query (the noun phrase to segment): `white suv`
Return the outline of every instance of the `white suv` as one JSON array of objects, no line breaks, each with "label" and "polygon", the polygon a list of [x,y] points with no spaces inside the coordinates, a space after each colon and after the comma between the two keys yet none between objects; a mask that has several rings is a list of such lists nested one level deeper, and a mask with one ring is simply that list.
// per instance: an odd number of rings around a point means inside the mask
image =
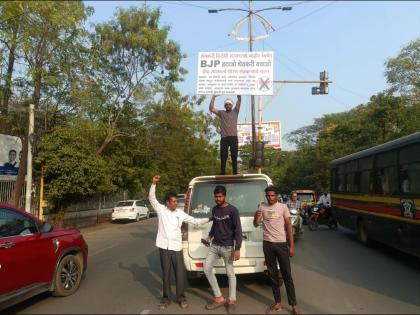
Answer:
[{"label": "white suv", "polygon": [[122,201],[119,201],[113,209],[112,212],[111,219],[112,221],[122,219],[128,219],[138,221],[142,218],[149,218],[150,214],[149,210],[145,204],[145,202],[141,200],[126,200]]},{"label": "white suv", "polygon": [[[264,190],[268,185],[272,185],[272,181],[267,175],[261,174],[242,174],[229,176],[224,175],[216,176],[203,176],[194,178],[189,184],[186,199],[186,204],[185,211],[190,215],[197,218],[206,218],[210,216],[212,209],[215,205],[213,192],[216,185],[222,185],[226,187],[227,191],[227,201],[238,209],[241,220],[243,239],[239,260],[234,262],[235,270],[235,274],[255,273],[264,272],[266,269],[262,243],[263,237],[261,228],[255,228],[253,224],[253,218],[259,204],[265,201],[265,194]],[[188,225],[183,225],[183,255],[186,268],[190,279],[202,275],[204,264],[207,254],[208,248],[201,243],[201,239],[207,237],[212,224],[212,222],[207,224],[198,226]],[[214,269],[217,274],[225,274],[225,269],[223,260],[219,259]]]}]

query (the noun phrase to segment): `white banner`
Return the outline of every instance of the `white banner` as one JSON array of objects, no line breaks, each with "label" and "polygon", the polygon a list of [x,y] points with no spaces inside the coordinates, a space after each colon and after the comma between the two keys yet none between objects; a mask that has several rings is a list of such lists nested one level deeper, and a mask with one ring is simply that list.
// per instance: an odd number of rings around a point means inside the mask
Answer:
[{"label": "white banner", "polygon": [[198,59],[197,94],[206,95],[273,95],[273,60],[274,52],[267,52],[200,52]]},{"label": "white banner", "polygon": [[[261,131],[263,140],[265,143],[265,147],[271,147],[275,149],[281,149],[282,145],[281,140],[281,121],[266,121],[261,123]],[[252,144],[252,124],[248,123],[242,122],[237,124],[238,136],[238,146],[240,147],[246,144]],[[257,122],[256,127],[256,132],[258,137],[258,128],[259,126]]]}]

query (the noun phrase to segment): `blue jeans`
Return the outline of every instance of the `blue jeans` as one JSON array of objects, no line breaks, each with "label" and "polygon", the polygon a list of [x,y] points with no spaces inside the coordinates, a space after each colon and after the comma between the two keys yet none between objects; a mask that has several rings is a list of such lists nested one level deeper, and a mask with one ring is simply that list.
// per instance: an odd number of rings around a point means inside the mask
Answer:
[{"label": "blue jeans", "polygon": [[209,249],[204,266],[204,272],[206,276],[213,291],[215,297],[219,297],[222,296],[213,268],[217,260],[221,257],[224,261],[225,267],[229,282],[229,301],[236,301],[236,278],[233,265],[234,246],[221,246],[212,244]]}]

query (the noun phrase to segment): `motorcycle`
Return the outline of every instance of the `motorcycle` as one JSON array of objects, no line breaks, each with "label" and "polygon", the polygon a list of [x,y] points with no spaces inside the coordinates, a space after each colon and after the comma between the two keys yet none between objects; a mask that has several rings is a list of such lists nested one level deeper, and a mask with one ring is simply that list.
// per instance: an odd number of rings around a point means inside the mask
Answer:
[{"label": "motorcycle", "polygon": [[317,230],[319,225],[321,224],[326,225],[331,229],[333,230],[337,230],[338,226],[337,222],[334,217],[331,211],[331,207],[328,211],[324,206],[314,205],[310,210],[308,214],[308,228],[312,231],[313,231]]},{"label": "motorcycle", "polygon": [[290,214],[290,218],[292,226],[292,231],[294,239],[295,240],[300,236],[301,232],[300,227],[299,220],[301,220],[298,209],[292,208],[290,210],[289,208]]}]

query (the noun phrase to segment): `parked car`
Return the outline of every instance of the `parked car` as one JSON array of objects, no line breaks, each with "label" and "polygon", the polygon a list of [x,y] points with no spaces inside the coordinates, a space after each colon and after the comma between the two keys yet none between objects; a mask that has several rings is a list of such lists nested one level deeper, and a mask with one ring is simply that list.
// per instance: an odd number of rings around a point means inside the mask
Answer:
[{"label": "parked car", "polygon": [[112,221],[125,219],[138,221],[142,218],[150,218],[150,212],[143,200],[125,200],[123,201],[119,201],[113,209],[112,212],[111,219]]},{"label": "parked car", "polygon": [[67,296],[76,292],[79,287],[87,267],[88,247],[83,237],[77,229],[71,228],[58,228],[40,220],[32,215],[20,209],[0,202],[0,310],[4,309],[26,299],[45,291],[50,291],[55,296]]},{"label": "parked car", "polygon": [[[202,176],[194,178],[190,181],[187,193],[185,211],[190,215],[197,218],[206,218],[210,216],[211,210],[215,204],[213,192],[216,185],[224,185],[227,190],[227,201],[239,209],[243,236],[243,241],[241,249],[241,259],[234,263],[236,274],[255,273],[265,272],[266,268],[262,244],[263,238],[262,228],[255,228],[253,224],[254,215],[259,204],[265,201],[265,194],[264,190],[268,185],[272,185],[272,181],[267,175],[261,174],[240,174],[238,175]],[[183,254],[189,280],[194,281],[195,278],[202,275],[204,264],[208,250],[201,242],[202,238],[206,239],[212,224],[207,224],[198,226],[190,225],[183,225]],[[214,269],[217,274],[225,274],[225,267],[222,258],[216,264]]]}]

